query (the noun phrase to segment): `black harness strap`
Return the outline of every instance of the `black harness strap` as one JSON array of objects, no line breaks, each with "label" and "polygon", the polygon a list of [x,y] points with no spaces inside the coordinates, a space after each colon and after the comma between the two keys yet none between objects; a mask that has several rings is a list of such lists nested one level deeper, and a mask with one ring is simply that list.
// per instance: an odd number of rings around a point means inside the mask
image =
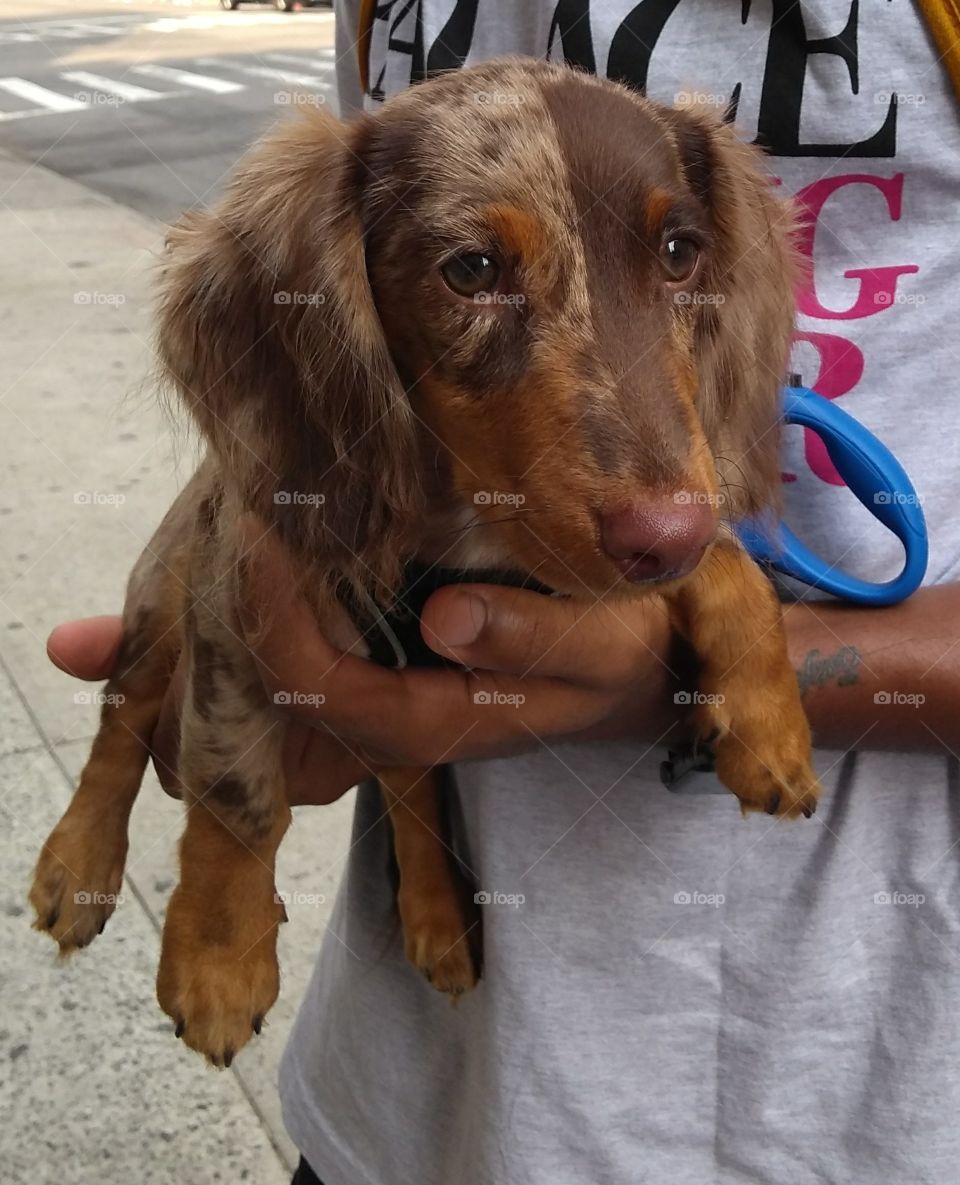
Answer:
[{"label": "black harness strap", "polygon": [[458,665],[436,653],[423,641],[420,629],[420,619],[427,599],[440,588],[450,584],[481,583],[526,589],[546,595],[553,595],[553,590],[528,575],[496,569],[454,569],[412,561],[405,566],[403,585],[391,605],[383,609],[371,599],[361,600],[349,590],[341,590],[340,601],[361,634],[369,650],[371,659],[388,668],[401,669],[407,666],[440,668]]}]

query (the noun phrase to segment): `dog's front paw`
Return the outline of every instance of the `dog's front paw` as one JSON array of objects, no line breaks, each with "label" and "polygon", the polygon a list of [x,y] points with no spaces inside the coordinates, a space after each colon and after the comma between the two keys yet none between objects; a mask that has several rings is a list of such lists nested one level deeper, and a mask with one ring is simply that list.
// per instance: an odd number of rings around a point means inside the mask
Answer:
[{"label": "dog's front paw", "polygon": [[717,776],[739,799],[744,815],[754,810],[789,818],[812,817],[822,790],[812,766],[809,733],[804,719],[800,728],[773,730],[768,718],[740,719],[734,717],[724,735],[714,743]]},{"label": "dog's front paw", "polygon": [[236,1054],[260,1028],[279,991],[279,970],[276,952],[277,930],[284,918],[283,905],[274,895],[258,903],[246,898],[219,904],[205,899],[202,894],[189,894],[178,886],[171,899],[166,916],[157,986],[158,1003],[174,1022],[176,1035],[218,1067],[229,1067]]},{"label": "dog's front paw", "polygon": [[477,956],[480,921],[476,906],[465,902],[460,893],[418,897],[405,896],[401,889],[399,904],[404,933],[406,958],[436,990],[450,995],[451,1000],[456,1001],[464,992],[473,988],[478,981]]},{"label": "dog's front paw", "polygon": [[715,773],[739,800],[744,815],[756,811],[787,818],[812,817],[822,791],[812,764],[811,732],[792,670],[785,662],[765,678],[729,671],[724,679],[711,682],[700,695],[695,715],[695,733],[703,747],[715,754]]},{"label": "dog's front paw", "polygon": [[50,934],[64,955],[86,946],[102,931],[121,898],[121,888],[127,848],[126,830],[112,835],[101,828],[95,830],[87,827],[82,817],[73,816],[68,812],[49,836],[39,856],[29,897],[36,914],[33,928]]}]

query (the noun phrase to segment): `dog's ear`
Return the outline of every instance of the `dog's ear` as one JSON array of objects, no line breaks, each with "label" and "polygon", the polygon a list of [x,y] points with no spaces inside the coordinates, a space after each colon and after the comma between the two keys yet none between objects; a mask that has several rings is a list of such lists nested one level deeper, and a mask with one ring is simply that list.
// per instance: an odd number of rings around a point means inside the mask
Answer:
[{"label": "dog's ear", "polygon": [[731,127],[710,111],[682,108],[671,115],[687,181],[709,210],[714,239],[709,266],[699,286],[703,297],[696,328],[696,350],[700,371],[700,415],[714,454],[726,497],[722,516],[733,519],[777,506],[780,492],[780,389],[785,381],[795,317],[795,291],[801,272],[793,238],[796,216],[792,205],[777,196],[760,151],[740,141]]},{"label": "dog's ear", "polygon": [[415,520],[419,502],[415,419],[390,355],[368,282],[360,209],[366,174],[364,154],[377,125],[367,117],[348,125],[323,114],[312,114],[281,125],[261,141],[237,169],[224,196],[210,212],[189,215],[170,231],[163,268],[159,317],[159,355],[166,374],[195,418],[242,504],[273,523],[304,564],[380,593],[397,577],[407,526]]}]

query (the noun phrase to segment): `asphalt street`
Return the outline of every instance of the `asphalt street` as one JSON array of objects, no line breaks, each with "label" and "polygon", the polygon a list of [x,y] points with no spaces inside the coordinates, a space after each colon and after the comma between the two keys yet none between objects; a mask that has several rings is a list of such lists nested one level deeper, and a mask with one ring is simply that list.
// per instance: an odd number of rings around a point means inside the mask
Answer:
[{"label": "asphalt street", "polygon": [[0,146],[144,213],[169,222],[186,208],[211,201],[232,165],[258,135],[298,103],[334,104],[333,14],[328,6],[283,13],[265,5],[245,4],[236,11],[223,11],[214,0],[132,0],[52,0],[26,5],[0,0]]}]

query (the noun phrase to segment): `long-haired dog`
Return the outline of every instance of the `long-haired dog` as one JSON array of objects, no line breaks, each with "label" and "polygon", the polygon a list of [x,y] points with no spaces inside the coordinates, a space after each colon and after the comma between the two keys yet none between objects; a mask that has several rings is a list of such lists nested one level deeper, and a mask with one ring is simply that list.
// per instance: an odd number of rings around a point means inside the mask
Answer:
[{"label": "long-haired dog", "polygon": [[[695,734],[713,739],[719,776],[747,808],[792,817],[813,812],[819,790],[811,765],[811,744],[773,588],[736,541],[728,523],[774,506],[779,483],[778,397],[793,327],[791,217],[763,174],[758,155],[709,112],[666,109],[621,86],[532,60],[506,59],[431,79],[348,124],[319,114],[276,128],[243,162],[215,210],[188,216],[170,233],[158,320],[161,364],[207,440],[207,455],[134,568],[127,594],[122,648],[95,742],[72,803],[42,849],[31,895],[38,923],[66,951],[88,944],[104,926],[123,877],[128,822],[171,671],[181,652],[189,656],[179,771],[188,798],[179,883],[167,909],[158,979],[158,998],[186,1043],[222,1066],[246,1043],[277,996],[275,854],[290,819],[281,773],[282,726],[244,643],[238,613],[238,516],[251,510],[272,524],[295,559],[304,592],[331,642],[366,654],[351,605],[389,607],[408,561],[518,573],[571,598],[662,596],[701,664]],[[456,994],[473,985],[479,970],[467,939],[474,907],[444,846],[438,771],[401,768],[378,771],[393,827],[406,953],[437,989]]]}]

